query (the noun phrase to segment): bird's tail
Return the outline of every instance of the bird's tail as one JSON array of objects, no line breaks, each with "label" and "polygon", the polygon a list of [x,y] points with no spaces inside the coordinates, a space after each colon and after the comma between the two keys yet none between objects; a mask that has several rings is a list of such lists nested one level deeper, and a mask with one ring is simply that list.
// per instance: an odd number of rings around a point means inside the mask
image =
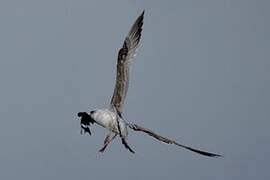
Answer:
[{"label": "bird's tail", "polygon": [[136,124],[128,123],[128,127],[135,131],[140,131],[145,133],[157,139],[158,140],[168,144],[173,144],[186,149],[202,155],[212,157],[220,157],[223,155],[220,155],[204,151],[203,151],[196,149],[180,144],[175,141],[169,139],[159,135],[148,129],[140,126]]}]

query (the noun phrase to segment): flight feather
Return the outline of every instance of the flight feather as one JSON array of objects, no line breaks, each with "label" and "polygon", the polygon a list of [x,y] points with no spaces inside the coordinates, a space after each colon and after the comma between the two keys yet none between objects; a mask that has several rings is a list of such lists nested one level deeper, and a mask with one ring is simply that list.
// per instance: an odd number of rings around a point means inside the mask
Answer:
[{"label": "flight feather", "polygon": [[136,20],[132,26],[127,36],[126,37],[122,47],[119,51],[118,54],[117,64],[116,81],[113,94],[111,101],[111,106],[116,109],[119,113],[122,113],[123,106],[124,102],[127,92],[129,84],[129,69],[130,63],[136,54],[136,52],[138,48],[141,37],[142,27],[143,26],[144,10],[139,17]]}]

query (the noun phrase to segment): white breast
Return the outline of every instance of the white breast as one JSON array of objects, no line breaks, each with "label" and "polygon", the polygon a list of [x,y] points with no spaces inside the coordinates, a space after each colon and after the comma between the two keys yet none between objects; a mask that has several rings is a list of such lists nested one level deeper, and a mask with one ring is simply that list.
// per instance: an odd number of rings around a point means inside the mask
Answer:
[{"label": "white breast", "polygon": [[[107,109],[98,109],[100,110],[96,110],[93,114],[91,114],[92,117],[97,123],[105,128],[118,134],[119,133],[118,128],[117,117],[116,113],[113,112]],[[127,129],[125,121],[120,118],[118,118],[119,123],[121,131],[121,133],[123,136],[127,136]]]},{"label": "white breast", "polygon": [[97,123],[106,128],[110,127],[110,126],[115,123],[113,122],[117,122],[116,119],[116,115],[112,112],[108,110],[98,109],[100,110],[97,110],[91,115],[92,117]]}]

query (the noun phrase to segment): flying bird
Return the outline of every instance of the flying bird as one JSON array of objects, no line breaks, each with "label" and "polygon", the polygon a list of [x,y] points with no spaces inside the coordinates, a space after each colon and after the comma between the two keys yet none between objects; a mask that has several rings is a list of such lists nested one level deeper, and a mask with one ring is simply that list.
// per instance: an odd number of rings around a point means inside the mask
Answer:
[{"label": "flying bird", "polygon": [[129,82],[129,68],[131,63],[137,52],[138,47],[140,42],[142,29],[144,17],[144,10],[133,24],[125,39],[122,48],[118,51],[117,65],[116,80],[113,95],[111,99],[110,106],[107,108],[94,110],[89,113],[85,112],[80,112],[77,114],[80,119],[81,129],[81,133],[87,133],[91,136],[90,125],[97,124],[105,128],[109,131],[104,141],[103,145],[99,151],[103,152],[110,143],[118,136],[120,137],[122,143],[130,152],[134,153],[134,150],[130,146],[127,141],[128,133],[128,128],[136,131],[140,131],[145,133],[157,139],[158,140],[168,144],[173,144],[186,149],[205,156],[214,157],[222,156],[217,154],[216,154],[192,148],[188,146],[183,145],[173,140],[164,137],[148,129],[133,123],[130,123],[126,121],[123,116],[123,107],[124,103],[127,93]]}]

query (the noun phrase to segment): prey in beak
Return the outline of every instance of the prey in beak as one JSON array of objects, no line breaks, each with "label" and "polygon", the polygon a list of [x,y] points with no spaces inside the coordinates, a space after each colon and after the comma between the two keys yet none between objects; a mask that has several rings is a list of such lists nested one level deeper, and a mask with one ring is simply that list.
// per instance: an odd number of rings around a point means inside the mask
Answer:
[{"label": "prey in beak", "polygon": [[80,117],[81,130],[80,132],[81,134],[85,133],[89,133],[87,134],[91,135],[90,127],[90,123],[93,124],[94,124],[95,120],[93,119],[92,118],[90,115],[85,112],[80,112],[76,115],[78,115],[78,117]]}]

